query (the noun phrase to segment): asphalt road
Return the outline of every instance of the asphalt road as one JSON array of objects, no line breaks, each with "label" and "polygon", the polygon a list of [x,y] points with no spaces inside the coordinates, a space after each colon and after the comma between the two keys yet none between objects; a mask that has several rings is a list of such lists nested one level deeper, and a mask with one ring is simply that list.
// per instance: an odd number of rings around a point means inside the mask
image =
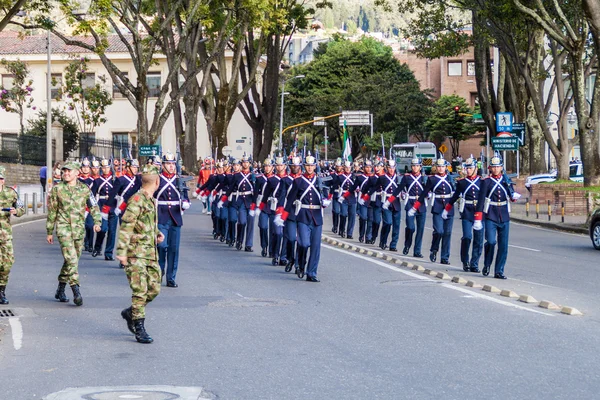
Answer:
[{"label": "asphalt road", "polygon": [[[165,288],[147,310],[147,329],[156,341],[150,345],[137,344],[119,314],[129,304],[130,292],[124,273],[115,263],[83,254],[80,271],[84,306],[57,303],[53,297],[61,261],[59,246],[46,245],[43,221],[15,227],[16,261],[7,294],[17,318],[0,318],[0,374],[3,379],[2,400],[39,399],[67,388],[166,385],[204,388],[202,398],[255,399],[596,399],[600,390],[597,355],[600,349],[597,314],[589,309],[583,317],[571,317],[424,277],[377,260],[323,245],[319,276],[321,284],[303,282],[256,253],[242,253],[210,238],[210,218],[193,207],[185,217],[177,289]],[[523,280],[530,278],[549,285],[558,280],[561,287],[550,295],[572,290],[591,309],[595,278],[593,259],[597,254],[585,238],[515,226],[511,233],[511,244],[540,251],[511,248],[507,275]],[[458,262],[457,249],[453,249],[452,261]],[[123,398],[178,398],[176,397],[119,397]],[[563,244],[550,252],[551,243]]]}]

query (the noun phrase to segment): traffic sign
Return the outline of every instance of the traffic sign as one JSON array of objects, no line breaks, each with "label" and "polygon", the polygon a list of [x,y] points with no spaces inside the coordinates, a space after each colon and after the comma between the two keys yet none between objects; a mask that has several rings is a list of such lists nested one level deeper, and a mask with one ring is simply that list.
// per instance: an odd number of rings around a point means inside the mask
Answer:
[{"label": "traffic sign", "polygon": [[141,156],[151,156],[160,155],[160,146],[158,145],[141,145],[138,152],[140,157]]},{"label": "traffic sign", "polygon": [[491,142],[493,150],[503,151],[504,150],[518,150],[519,146],[519,139],[514,136],[509,137],[492,137]]},{"label": "traffic sign", "polygon": [[519,144],[520,146],[524,146],[526,141],[526,127],[525,123],[513,123],[512,132],[514,137],[515,135],[519,140]]},{"label": "traffic sign", "polygon": [[448,150],[447,147],[447,145],[446,147],[443,143],[439,148],[440,152],[444,153]]},{"label": "traffic sign", "polygon": [[[315,120],[318,120],[314,122],[313,125],[318,126],[324,126],[326,125],[326,121],[323,119],[320,118],[324,118],[323,117],[319,117],[315,116],[314,119]],[[320,120],[319,120],[317,119],[322,119]]]},{"label": "traffic sign", "polygon": [[500,113],[496,113],[496,129],[498,133],[503,132],[512,132],[512,125],[513,117],[512,112],[498,112]]},{"label": "traffic sign", "polygon": [[347,126],[358,126],[371,125],[370,113],[367,109],[367,111],[342,111],[342,114],[339,119],[339,125],[343,127],[345,119]]}]

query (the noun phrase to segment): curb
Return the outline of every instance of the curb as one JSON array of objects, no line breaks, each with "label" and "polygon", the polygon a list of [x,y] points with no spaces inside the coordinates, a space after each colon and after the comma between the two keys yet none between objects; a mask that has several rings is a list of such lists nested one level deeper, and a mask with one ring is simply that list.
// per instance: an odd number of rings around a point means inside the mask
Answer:
[{"label": "curb", "polygon": [[571,233],[575,233],[588,235],[589,233],[588,228],[583,227],[575,225],[566,224],[554,222],[544,222],[540,220],[534,220],[518,217],[510,216],[511,221],[512,221],[528,225],[550,229]]},{"label": "curb", "polygon": [[30,215],[25,215],[21,217],[16,218],[18,217],[11,218],[11,226],[14,227],[25,224],[26,223],[35,221],[44,220],[47,218],[47,214],[28,214]]},{"label": "curb", "polygon": [[573,307],[565,306],[561,306],[547,300],[539,301],[532,296],[527,294],[518,294],[511,290],[502,290],[494,286],[488,284],[482,285],[473,280],[468,280],[460,276],[451,276],[444,272],[438,271],[405,261],[388,254],[377,251],[369,250],[361,246],[338,240],[322,234],[321,241],[337,247],[387,261],[400,267],[404,267],[418,273],[420,273],[442,280],[465,286],[474,289],[480,290],[524,303],[534,305],[549,311],[554,311],[561,314],[575,316],[582,316],[584,313]]}]

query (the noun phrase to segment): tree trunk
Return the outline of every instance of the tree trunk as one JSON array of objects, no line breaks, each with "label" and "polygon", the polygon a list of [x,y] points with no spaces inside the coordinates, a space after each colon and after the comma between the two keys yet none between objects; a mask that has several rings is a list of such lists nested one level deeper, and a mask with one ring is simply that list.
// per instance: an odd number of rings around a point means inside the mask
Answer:
[{"label": "tree trunk", "polygon": [[[192,86],[192,87],[183,98],[185,109],[184,117],[185,121],[185,134],[184,139],[182,142],[182,150],[184,165],[188,171],[192,171],[198,167],[196,162],[198,157],[197,150],[197,126],[200,101],[200,90],[197,84]],[[203,155],[206,156],[212,154],[212,147],[207,155]]]}]

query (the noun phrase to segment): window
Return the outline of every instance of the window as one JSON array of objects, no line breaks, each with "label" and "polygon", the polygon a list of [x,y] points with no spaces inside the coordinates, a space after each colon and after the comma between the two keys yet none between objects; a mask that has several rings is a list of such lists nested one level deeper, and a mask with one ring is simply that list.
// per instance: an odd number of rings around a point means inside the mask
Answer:
[{"label": "window", "polygon": [[57,100],[61,91],[62,83],[62,74],[60,73],[52,73],[51,76],[51,99],[53,99]]},{"label": "window", "polygon": [[475,61],[468,61],[467,64],[467,75],[470,76],[475,76]]},{"label": "window", "polygon": [[15,77],[13,74],[2,74],[2,85],[4,89],[8,90],[12,89],[14,85],[14,81]]},{"label": "window", "polygon": [[113,132],[112,136],[113,140],[113,157],[117,158],[121,157],[125,157],[129,148],[129,134],[126,132]]},{"label": "window", "polygon": [[[113,84],[113,98],[123,98],[125,97],[119,90],[116,84]],[[128,74],[127,72],[123,72],[124,77],[127,78],[128,78]]]},{"label": "window", "polygon": [[462,76],[462,62],[460,61],[449,61],[448,64],[448,76]]},{"label": "window", "polygon": [[146,77],[146,81],[148,88],[148,97],[159,97],[161,89],[161,72],[148,72]]},{"label": "window", "polygon": [[87,88],[91,88],[95,86],[95,73],[91,72],[92,73],[86,73],[86,75],[82,80],[82,88],[87,89]]}]

